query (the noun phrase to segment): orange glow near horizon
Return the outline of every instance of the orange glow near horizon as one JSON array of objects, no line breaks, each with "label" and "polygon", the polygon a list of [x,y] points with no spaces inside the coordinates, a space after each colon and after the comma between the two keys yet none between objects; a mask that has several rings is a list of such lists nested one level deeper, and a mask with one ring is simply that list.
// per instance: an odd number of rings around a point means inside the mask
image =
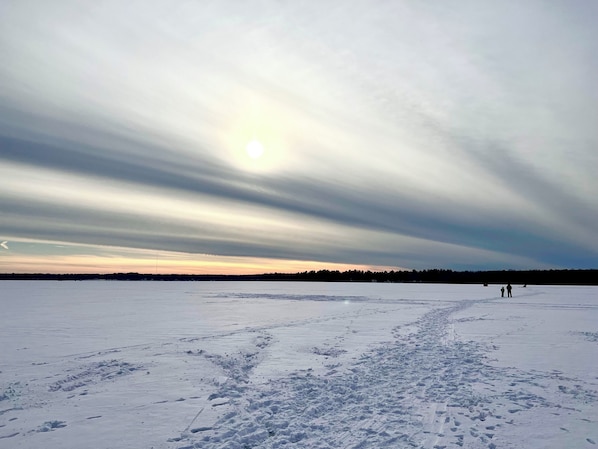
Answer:
[{"label": "orange glow near horizon", "polygon": [[167,252],[139,251],[137,255],[93,255],[85,254],[63,255],[27,255],[5,254],[0,259],[0,273],[48,273],[52,274],[71,273],[78,274],[93,273],[104,274],[133,272],[147,274],[186,274],[241,275],[275,273],[295,273],[307,271],[330,270],[346,271],[350,270],[379,271],[401,270],[403,268],[363,265],[356,265],[310,261],[284,260],[261,258],[252,258],[183,254]]}]

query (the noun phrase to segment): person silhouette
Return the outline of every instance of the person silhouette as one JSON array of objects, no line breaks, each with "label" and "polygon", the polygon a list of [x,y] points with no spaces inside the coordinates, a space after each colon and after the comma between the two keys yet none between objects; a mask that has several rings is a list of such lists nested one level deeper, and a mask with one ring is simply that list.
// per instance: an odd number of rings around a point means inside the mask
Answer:
[{"label": "person silhouette", "polygon": [[501,297],[504,297],[505,288],[503,285],[500,290],[501,292]]},{"label": "person silhouette", "polygon": [[508,297],[512,297],[512,287],[510,283],[508,283],[506,289],[507,289],[507,293]]}]

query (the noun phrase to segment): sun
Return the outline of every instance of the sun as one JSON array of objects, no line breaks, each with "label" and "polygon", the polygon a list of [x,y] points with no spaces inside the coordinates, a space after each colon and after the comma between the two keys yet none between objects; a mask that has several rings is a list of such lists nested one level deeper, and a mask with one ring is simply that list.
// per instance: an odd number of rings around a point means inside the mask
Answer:
[{"label": "sun", "polygon": [[253,159],[257,159],[261,157],[264,153],[264,148],[262,144],[258,141],[257,140],[253,140],[248,143],[246,147],[246,151],[249,157]]}]

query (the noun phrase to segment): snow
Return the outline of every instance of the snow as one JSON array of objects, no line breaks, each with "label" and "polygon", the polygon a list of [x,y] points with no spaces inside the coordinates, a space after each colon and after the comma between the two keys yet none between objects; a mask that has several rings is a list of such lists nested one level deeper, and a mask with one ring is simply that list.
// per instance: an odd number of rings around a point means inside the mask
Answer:
[{"label": "snow", "polygon": [[598,287],[514,286],[513,298],[500,298],[499,286],[411,284],[240,282],[33,282],[2,281],[0,287],[0,448],[231,448],[594,448],[598,441]]}]

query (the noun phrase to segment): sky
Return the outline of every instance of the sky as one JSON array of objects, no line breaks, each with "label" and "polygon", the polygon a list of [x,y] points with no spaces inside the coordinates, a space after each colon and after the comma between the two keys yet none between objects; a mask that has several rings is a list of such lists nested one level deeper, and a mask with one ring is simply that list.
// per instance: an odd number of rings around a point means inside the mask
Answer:
[{"label": "sky", "polygon": [[0,9],[0,272],[86,272],[233,273],[296,272],[314,269],[361,269],[384,270],[444,268],[453,270],[598,268],[598,88],[598,3],[592,0],[516,1],[306,1],[264,0],[103,2],[3,0]]}]

